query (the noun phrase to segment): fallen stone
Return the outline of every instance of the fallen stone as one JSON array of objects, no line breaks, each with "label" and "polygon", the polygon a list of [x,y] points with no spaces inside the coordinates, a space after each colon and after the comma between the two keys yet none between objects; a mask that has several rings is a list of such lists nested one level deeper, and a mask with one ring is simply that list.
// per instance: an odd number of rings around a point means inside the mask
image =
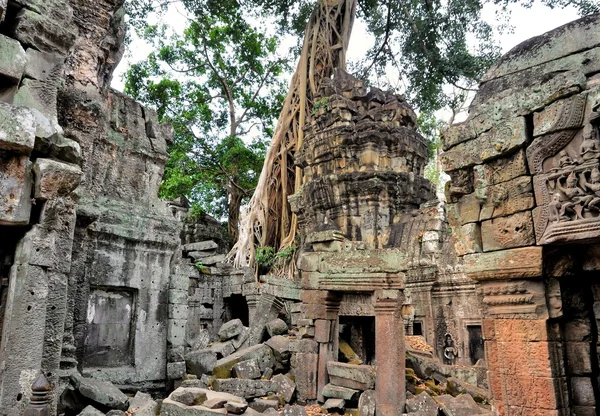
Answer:
[{"label": "fallen stone", "polygon": [[243,403],[235,402],[228,402],[230,401],[226,402],[224,406],[228,413],[239,415],[245,412],[248,407],[248,405]]},{"label": "fallen stone", "polygon": [[210,400],[206,400],[203,404],[203,406],[208,408],[211,409],[217,409],[224,408],[225,404],[226,402],[227,404],[227,400],[223,398],[214,398]]},{"label": "fallen stone", "polygon": [[80,412],[78,416],[104,416],[105,414],[97,409],[90,405],[88,405],[88,406],[84,408],[82,412]]},{"label": "fallen stone", "polygon": [[416,412],[420,412],[424,416],[438,416],[438,405],[426,392],[422,392],[417,395],[406,400],[406,409],[407,413]]},{"label": "fallen stone", "polygon": [[447,390],[451,395],[456,396],[463,394],[467,394],[471,396],[476,402],[481,403],[486,403],[490,401],[491,397],[490,393],[486,390],[472,385],[453,377],[447,378]]},{"label": "fallen stone", "polygon": [[471,396],[464,394],[455,398],[450,395],[442,395],[435,398],[440,405],[441,413],[445,416],[462,416],[485,415],[491,415],[491,412],[485,410],[479,407]]},{"label": "fallen stone", "polygon": [[227,411],[224,409],[209,409],[203,406],[187,406],[181,403],[172,400],[167,398],[162,402],[160,410],[160,416],[217,416],[226,415]]},{"label": "fallen stone", "polygon": [[327,367],[330,383],[339,386],[363,391],[373,389],[375,386],[375,370],[372,366],[364,365],[357,365],[335,362],[327,362]]},{"label": "fallen stone", "polygon": [[179,388],[169,395],[170,399],[188,406],[201,405],[207,400],[207,396],[205,392],[199,391],[196,389],[191,389]]},{"label": "fallen stone", "polygon": [[199,331],[198,335],[192,339],[188,339],[187,342],[193,352],[194,351],[199,350],[207,348],[210,342],[210,333],[205,329]]},{"label": "fallen stone", "polygon": [[376,407],[375,392],[372,390],[367,390],[361,394],[359,399],[358,406],[360,416],[375,416],[376,412]]},{"label": "fallen stone", "polygon": [[214,390],[220,392],[224,392],[247,399],[262,397],[274,392],[272,381],[240,379],[214,379],[213,386]]},{"label": "fallen stone", "polygon": [[201,251],[212,250],[218,248],[218,244],[211,240],[206,241],[198,242],[186,244],[184,246],[184,251],[188,252],[197,251]]},{"label": "fallen stone", "polygon": [[288,327],[286,323],[281,318],[277,318],[272,320],[267,323],[265,327],[267,332],[270,337],[277,335],[286,335],[288,332]]},{"label": "fallen stone", "polygon": [[78,374],[76,374],[71,376],[71,380],[81,395],[93,402],[110,409],[127,410],[129,406],[129,398],[110,382],[97,380],[90,378],[86,378]]},{"label": "fallen stone", "polygon": [[138,391],[133,398],[129,398],[129,407],[127,411],[136,415],[137,416],[155,416],[158,408],[158,403],[155,402],[150,395],[142,392]]},{"label": "fallen stone", "polygon": [[246,348],[247,348],[249,339],[250,331],[248,327],[243,327],[242,332],[234,338],[231,341],[235,350]]},{"label": "fallen stone", "polygon": [[263,415],[270,416],[278,416],[279,414],[278,410],[271,408],[267,408],[263,413]]},{"label": "fallen stone", "polygon": [[269,339],[265,344],[269,346],[273,351],[274,357],[277,362],[284,363],[289,361],[291,352],[290,349],[290,342],[288,337],[280,335],[276,335]]},{"label": "fallen stone", "polygon": [[197,377],[201,377],[204,374],[208,374],[212,373],[214,368],[217,363],[217,356],[215,352],[209,349],[201,349],[203,350],[194,351],[190,352],[185,355],[185,360],[188,373],[196,375]]},{"label": "fallen stone", "polygon": [[216,342],[212,344],[209,348],[217,354],[218,359],[226,357],[232,354],[235,350],[232,341],[228,341],[224,342]]},{"label": "fallen stone", "polygon": [[259,368],[258,363],[256,359],[252,359],[239,362],[232,367],[232,373],[234,377],[241,379],[257,379],[261,377],[261,372]]},{"label": "fallen stone", "polygon": [[334,385],[330,383],[323,388],[322,395],[327,398],[338,398],[343,399],[347,401],[353,401],[358,400],[360,392],[357,390],[349,388]]},{"label": "fallen stone", "polygon": [[243,414],[242,412],[242,416],[261,416],[262,414],[258,412],[250,407],[249,406]]},{"label": "fallen stone", "polygon": [[276,393],[281,394],[284,399],[286,403],[291,403],[294,393],[296,389],[296,384],[288,377],[282,374],[278,374],[272,377],[273,387]]},{"label": "fallen stone", "polygon": [[278,409],[279,405],[279,401],[277,400],[273,400],[257,398],[252,402],[249,405],[251,408],[260,413],[264,413],[267,409]]},{"label": "fallen stone", "polygon": [[271,379],[273,376],[273,369],[271,368],[267,368],[263,373],[261,377],[262,380],[271,380]]},{"label": "fallen stone", "polygon": [[106,416],[126,416],[126,414],[124,411],[120,410],[112,410],[107,413],[106,412]]},{"label": "fallen stone", "polygon": [[307,416],[307,413],[304,407],[297,405],[290,406],[288,403],[284,408],[283,411],[283,416]]},{"label": "fallen stone", "polygon": [[234,365],[241,361],[256,359],[258,363],[260,370],[263,371],[267,368],[272,367],[274,363],[273,353],[271,348],[263,344],[259,344],[240,350],[228,356],[217,361],[213,370],[213,374],[218,378],[231,378],[231,370]]},{"label": "fallen stone", "polygon": [[320,407],[328,413],[336,413],[343,414],[344,412],[345,405],[346,403],[344,399],[332,398],[330,398],[325,401],[325,403]]},{"label": "fallen stone", "polygon": [[222,325],[218,332],[218,336],[221,341],[226,341],[231,339],[242,333],[244,326],[240,319],[235,319],[230,321],[229,321]]}]

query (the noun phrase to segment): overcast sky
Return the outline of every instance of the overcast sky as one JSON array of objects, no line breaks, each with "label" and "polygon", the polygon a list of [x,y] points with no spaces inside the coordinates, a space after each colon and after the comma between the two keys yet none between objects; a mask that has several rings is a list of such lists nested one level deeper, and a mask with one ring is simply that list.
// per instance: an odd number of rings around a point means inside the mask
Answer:
[{"label": "overcast sky", "polygon": [[[552,10],[539,4],[529,9],[516,6],[512,7],[511,23],[514,27],[514,33],[505,33],[497,37],[504,53],[524,40],[546,32],[556,27],[578,18],[576,11],[573,7]],[[129,45],[129,49],[116,70],[112,84],[113,88],[119,90],[123,89],[122,75],[131,64],[144,59],[152,49],[140,39],[136,39]],[[365,32],[365,26],[361,21],[357,21],[354,26],[347,56],[351,60],[355,60],[363,56],[367,49],[373,45],[374,40]],[[172,8],[161,20],[167,23],[177,31],[181,31],[185,26],[185,20],[176,8]],[[496,21],[494,5],[487,4],[483,11],[483,18],[492,24]],[[290,44],[294,42],[291,38],[286,43]]]}]

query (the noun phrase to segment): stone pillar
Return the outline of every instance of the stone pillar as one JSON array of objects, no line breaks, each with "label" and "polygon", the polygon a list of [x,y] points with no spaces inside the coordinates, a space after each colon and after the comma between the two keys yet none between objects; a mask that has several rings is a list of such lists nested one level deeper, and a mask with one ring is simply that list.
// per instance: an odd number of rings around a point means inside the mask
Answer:
[{"label": "stone pillar", "polygon": [[322,394],[323,389],[329,381],[327,370],[327,363],[330,361],[337,361],[339,345],[339,337],[338,330],[339,322],[338,318],[340,306],[341,297],[335,295],[331,292],[328,292],[324,302],[326,309],[326,319],[315,319],[314,323],[315,327],[315,340],[319,345],[319,353],[317,375],[317,398],[320,402],[324,402],[325,398]]},{"label": "stone pillar", "polygon": [[400,310],[403,296],[401,290],[377,290],[375,294],[375,325],[376,349],[375,356],[377,364],[376,386],[375,391],[377,416],[397,416],[403,414],[405,402],[405,361],[404,328]]}]

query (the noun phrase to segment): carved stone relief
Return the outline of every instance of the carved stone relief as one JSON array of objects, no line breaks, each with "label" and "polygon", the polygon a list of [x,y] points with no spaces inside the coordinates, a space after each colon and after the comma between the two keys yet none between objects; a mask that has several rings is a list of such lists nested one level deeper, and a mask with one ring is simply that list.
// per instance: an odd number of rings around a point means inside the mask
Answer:
[{"label": "carved stone relief", "polygon": [[584,93],[563,101],[562,107],[559,111],[553,110],[555,122],[549,129],[552,133],[536,138],[527,151],[529,167],[534,175],[534,190],[538,208],[534,217],[537,244],[544,244],[586,240],[600,236],[600,98],[593,99],[594,95]]}]

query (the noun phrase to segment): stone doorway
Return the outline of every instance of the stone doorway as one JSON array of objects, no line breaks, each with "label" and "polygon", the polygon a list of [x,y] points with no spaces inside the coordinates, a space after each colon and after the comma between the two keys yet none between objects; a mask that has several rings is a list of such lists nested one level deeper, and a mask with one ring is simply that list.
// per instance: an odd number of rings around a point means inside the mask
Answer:
[{"label": "stone doorway", "polygon": [[249,326],[249,311],[248,304],[244,295],[238,294],[233,294],[229,297],[224,299],[224,313],[223,322],[227,322],[234,319],[240,319],[244,326]]},{"label": "stone doorway", "polygon": [[371,316],[339,316],[339,347],[340,351],[339,358],[341,362],[346,362],[354,364],[366,364],[371,365],[375,363],[375,318]]},{"label": "stone doorway", "polygon": [[485,358],[484,342],[483,338],[482,329],[481,325],[467,325],[468,340],[469,356],[471,364],[475,365],[478,361]]}]

